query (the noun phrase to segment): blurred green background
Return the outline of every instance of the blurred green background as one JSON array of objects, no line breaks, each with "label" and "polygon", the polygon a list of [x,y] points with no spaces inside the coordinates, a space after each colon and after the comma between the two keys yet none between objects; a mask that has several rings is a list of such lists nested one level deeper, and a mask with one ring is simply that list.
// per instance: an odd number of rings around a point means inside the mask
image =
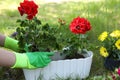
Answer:
[{"label": "blurred green background", "polygon": [[[89,32],[91,37],[90,42],[91,43],[93,48],[91,49],[94,53],[93,61],[90,74],[90,77],[101,75],[108,74],[109,71],[104,68],[103,64],[103,60],[101,56],[99,55],[98,42],[97,38],[101,32],[106,31],[110,31],[118,29],[120,29],[120,0],[35,0],[36,2],[39,6],[39,13],[36,15],[44,22],[48,22],[51,26],[56,27],[57,27],[58,23],[58,19],[60,18],[66,21],[68,26],[72,19],[78,16],[86,18],[89,20],[92,26],[92,30]],[[11,35],[14,31],[15,32],[16,27],[20,25],[16,23],[16,20],[20,18],[22,18],[21,17],[17,9],[19,5],[19,3],[23,1],[24,0],[13,0],[15,1],[7,0],[0,0],[0,33],[1,33],[7,36]],[[9,70],[8,69],[0,68],[0,80],[11,80],[10,78],[4,77],[5,73],[9,73],[5,70]],[[24,80],[24,77],[19,77],[19,79],[13,79],[16,80]],[[12,73],[13,74],[17,72]],[[22,74],[20,75],[23,76]],[[65,32],[64,30],[63,32]],[[17,73],[19,74],[19,72]],[[23,72],[20,72],[21,73]]]}]

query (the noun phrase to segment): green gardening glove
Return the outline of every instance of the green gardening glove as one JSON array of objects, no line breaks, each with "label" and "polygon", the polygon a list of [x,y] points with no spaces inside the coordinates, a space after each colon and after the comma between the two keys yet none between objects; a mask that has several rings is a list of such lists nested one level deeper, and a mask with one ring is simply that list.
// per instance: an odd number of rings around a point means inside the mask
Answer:
[{"label": "green gardening glove", "polygon": [[18,52],[19,51],[18,42],[18,41],[12,38],[8,37],[5,38],[4,47],[12,50]]},{"label": "green gardening glove", "polygon": [[12,68],[26,68],[31,69],[38,68],[42,68],[48,65],[51,61],[52,60],[48,57],[51,56],[55,53],[49,52],[28,52],[23,54],[19,53],[15,53],[16,57],[16,61],[14,65],[13,64]]}]

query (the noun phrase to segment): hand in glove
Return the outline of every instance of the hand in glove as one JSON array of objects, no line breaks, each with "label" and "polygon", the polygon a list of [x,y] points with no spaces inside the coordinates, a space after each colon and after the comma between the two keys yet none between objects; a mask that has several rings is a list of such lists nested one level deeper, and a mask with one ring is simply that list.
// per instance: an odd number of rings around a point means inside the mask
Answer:
[{"label": "hand in glove", "polygon": [[[13,67],[11,68],[27,68],[31,69],[35,68],[39,68],[42,67],[40,68],[47,66],[49,62],[50,64],[51,60],[51,59],[48,57],[53,55],[53,53],[51,52],[29,52],[21,54],[22,53],[15,53],[18,52],[19,48],[18,45],[18,41],[12,38],[8,37],[5,38],[4,47],[5,47],[12,50],[13,50],[17,52],[14,52],[16,56],[16,61]],[[27,49],[28,46],[27,45],[25,49]]]},{"label": "hand in glove", "polygon": [[49,52],[28,52],[26,53],[21,54],[19,53],[15,53],[16,57],[16,61],[13,67],[12,65],[12,68],[27,68],[31,69],[38,68],[42,68],[48,65],[48,63],[52,62],[50,61],[52,60],[48,57],[51,56],[55,53]]},{"label": "hand in glove", "polygon": [[10,49],[14,51],[18,51],[17,52],[19,51],[18,42],[18,41],[14,39],[9,37],[5,37],[4,46],[6,48]]}]

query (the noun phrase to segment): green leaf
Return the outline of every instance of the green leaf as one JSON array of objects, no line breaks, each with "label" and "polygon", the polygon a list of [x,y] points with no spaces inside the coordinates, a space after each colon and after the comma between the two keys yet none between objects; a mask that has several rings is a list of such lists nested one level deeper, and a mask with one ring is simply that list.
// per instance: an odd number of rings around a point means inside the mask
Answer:
[{"label": "green leaf", "polygon": [[21,22],[21,19],[19,19],[15,22]]}]

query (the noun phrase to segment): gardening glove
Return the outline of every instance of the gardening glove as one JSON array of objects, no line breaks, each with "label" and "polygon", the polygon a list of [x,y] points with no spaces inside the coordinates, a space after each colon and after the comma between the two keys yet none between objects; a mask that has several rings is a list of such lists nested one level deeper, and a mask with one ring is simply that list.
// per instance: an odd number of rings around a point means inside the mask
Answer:
[{"label": "gardening glove", "polygon": [[8,37],[5,38],[4,47],[12,50],[18,52],[19,51],[18,42],[18,41],[12,38]]},{"label": "gardening glove", "polygon": [[48,63],[52,62],[50,61],[52,60],[48,57],[51,56],[55,53],[49,52],[27,52],[22,54],[20,53],[15,53],[17,52],[13,53],[16,55],[16,60],[15,64],[10,68],[24,68],[33,69],[38,68],[42,68],[48,65]]}]

